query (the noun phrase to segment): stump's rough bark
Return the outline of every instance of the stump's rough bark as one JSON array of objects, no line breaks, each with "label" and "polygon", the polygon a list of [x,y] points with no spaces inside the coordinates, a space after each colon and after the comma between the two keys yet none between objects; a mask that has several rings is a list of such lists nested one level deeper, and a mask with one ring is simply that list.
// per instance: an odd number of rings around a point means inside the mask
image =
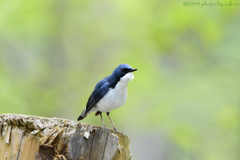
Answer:
[{"label": "stump's rough bark", "polygon": [[10,160],[127,160],[131,159],[131,154],[129,149],[130,145],[129,144],[130,142],[127,136],[109,129],[98,127],[58,118],[46,118],[34,116],[10,114],[4,114],[0,116],[0,159],[3,160],[7,159]]}]

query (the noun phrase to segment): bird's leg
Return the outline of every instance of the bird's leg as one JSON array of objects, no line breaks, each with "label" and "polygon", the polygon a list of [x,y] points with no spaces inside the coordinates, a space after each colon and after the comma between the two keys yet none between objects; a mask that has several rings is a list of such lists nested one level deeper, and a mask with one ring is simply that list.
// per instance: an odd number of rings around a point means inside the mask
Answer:
[{"label": "bird's leg", "polygon": [[113,126],[115,131],[117,131],[116,126],[115,128],[114,124],[111,119],[109,115],[109,112],[107,112],[107,115],[111,122]]},{"label": "bird's leg", "polygon": [[100,113],[100,115],[103,125],[104,129],[105,128],[107,127],[105,125],[102,117],[102,113]]}]

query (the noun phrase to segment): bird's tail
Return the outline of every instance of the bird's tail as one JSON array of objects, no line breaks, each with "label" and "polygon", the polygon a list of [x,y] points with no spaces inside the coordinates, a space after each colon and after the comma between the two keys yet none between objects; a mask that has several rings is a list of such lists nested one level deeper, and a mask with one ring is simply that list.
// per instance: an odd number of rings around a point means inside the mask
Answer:
[{"label": "bird's tail", "polygon": [[78,118],[77,120],[79,121],[85,118],[87,115],[85,114],[86,110],[85,108],[84,110]]}]

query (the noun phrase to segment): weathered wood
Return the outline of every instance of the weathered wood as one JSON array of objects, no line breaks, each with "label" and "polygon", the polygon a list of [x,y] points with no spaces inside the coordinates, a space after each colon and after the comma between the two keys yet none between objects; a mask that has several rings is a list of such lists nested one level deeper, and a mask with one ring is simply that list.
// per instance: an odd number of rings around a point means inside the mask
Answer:
[{"label": "weathered wood", "polygon": [[100,127],[87,125],[87,124],[80,123],[73,121],[57,118],[46,118],[33,116],[10,114],[4,114],[0,116],[0,159],[17,160],[93,160],[127,160],[131,159],[131,154],[129,150],[129,140],[127,136],[116,131]]}]

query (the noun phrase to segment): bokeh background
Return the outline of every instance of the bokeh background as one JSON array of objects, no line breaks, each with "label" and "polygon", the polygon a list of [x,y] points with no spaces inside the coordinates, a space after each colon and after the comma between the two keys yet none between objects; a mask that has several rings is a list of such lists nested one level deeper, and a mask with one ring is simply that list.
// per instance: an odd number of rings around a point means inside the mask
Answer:
[{"label": "bokeh background", "polygon": [[[143,1],[133,0],[129,1],[93,0],[88,1],[66,0],[18,0],[12,1],[0,0],[0,113],[12,113],[61,118],[76,120],[86,105],[88,98],[97,82],[110,74],[120,63],[126,63],[139,70],[134,74],[135,78],[128,86],[128,99],[125,105],[117,110],[111,112],[111,116],[118,130],[128,135],[131,140],[132,160],[235,160],[240,159],[240,123],[240,0],[231,1],[239,6],[224,6],[228,1],[222,0],[217,2],[223,3],[223,7],[201,5],[204,1],[192,1],[200,4],[196,6],[184,6],[182,0],[165,1],[161,0]],[[81,122],[95,125],[102,126],[100,118],[91,114]],[[107,127],[113,128],[106,115],[103,116]],[[217,1],[205,1],[209,3]]]}]

